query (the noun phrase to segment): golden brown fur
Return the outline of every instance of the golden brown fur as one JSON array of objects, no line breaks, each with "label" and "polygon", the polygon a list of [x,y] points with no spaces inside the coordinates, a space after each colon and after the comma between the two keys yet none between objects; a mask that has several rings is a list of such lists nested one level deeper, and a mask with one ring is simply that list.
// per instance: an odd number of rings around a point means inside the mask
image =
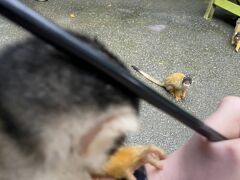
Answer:
[{"label": "golden brown fur", "polygon": [[237,22],[236,20],[236,25],[234,31],[234,33],[232,37],[232,44],[236,46],[235,49],[236,52],[238,52],[240,47],[240,18],[238,18]]},{"label": "golden brown fur", "polygon": [[102,174],[105,175],[113,177],[117,179],[135,180],[137,179],[133,176],[133,172],[137,169],[143,165],[148,163],[152,165],[158,169],[162,168],[161,164],[159,164],[159,160],[166,158],[165,157],[164,152],[159,148],[153,145],[144,145],[140,146],[127,146],[119,148],[115,154],[113,154],[109,160],[105,165],[102,170]]},{"label": "golden brown fur", "polygon": [[[185,98],[187,90],[187,88],[183,86],[183,82],[185,77],[186,79],[186,75],[182,73],[174,73],[169,75],[164,79],[161,81],[158,80],[154,78],[148,74],[141,70],[135,66],[132,66],[134,70],[135,70],[145,77],[145,78],[158,85],[165,88],[170,94],[174,96],[177,101],[181,100],[181,99]],[[191,82],[190,83],[191,85]]]}]

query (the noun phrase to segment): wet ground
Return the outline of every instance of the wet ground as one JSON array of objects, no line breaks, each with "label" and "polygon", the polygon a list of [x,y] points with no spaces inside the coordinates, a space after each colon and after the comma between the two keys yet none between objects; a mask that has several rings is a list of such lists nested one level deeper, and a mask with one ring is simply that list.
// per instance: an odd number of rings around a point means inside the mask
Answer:
[{"label": "wet ground", "polygon": [[[176,104],[203,120],[213,111],[221,98],[227,95],[240,95],[240,73],[239,69],[240,61],[240,54],[235,53],[230,43],[231,35],[233,31],[235,17],[217,8],[213,21],[206,21],[203,17],[207,5],[207,1],[197,0],[167,0],[94,0],[90,1],[86,0],[50,0],[47,2],[37,2],[33,0],[25,0],[24,2],[34,9],[63,27],[89,35],[93,37],[97,37],[101,41],[124,61],[127,66],[135,65],[149,73],[155,77],[160,79],[173,72],[183,72],[192,76],[193,80],[193,84],[185,100]],[[142,102],[141,107],[140,120],[142,128],[138,134],[132,135],[129,139],[129,143],[133,143],[142,144],[151,143],[159,145],[168,152],[171,152],[183,144],[191,135],[193,132],[172,118],[144,102]],[[0,18],[0,46],[1,48],[8,44],[25,37],[28,33],[6,21],[6,19]],[[132,73],[144,81],[173,102],[175,102],[173,98],[162,89],[150,83],[134,72]],[[74,14],[74,18],[70,18],[70,14]]]}]

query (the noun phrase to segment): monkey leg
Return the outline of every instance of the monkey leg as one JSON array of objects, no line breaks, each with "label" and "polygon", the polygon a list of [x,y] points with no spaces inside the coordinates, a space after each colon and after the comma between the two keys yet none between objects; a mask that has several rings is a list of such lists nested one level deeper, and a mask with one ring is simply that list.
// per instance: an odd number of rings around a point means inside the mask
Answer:
[{"label": "monkey leg", "polygon": [[180,101],[182,98],[182,90],[175,90],[175,97],[176,101]]},{"label": "monkey leg", "polygon": [[171,85],[169,85],[165,87],[167,89],[165,90],[172,91],[174,89]]},{"label": "monkey leg", "polygon": [[182,98],[183,100],[186,96],[186,90],[183,90],[182,93]]},{"label": "monkey leg", "polygon": [[171,86],[167,86],[165,87],[168,92],[173,96],[175,97],[175,91],[173,87]]},{"label": "monkey leg", "polygon": [[237,47],[236,45],[235,51],[238,52],[240,47],[240,42],[237,42]]},{"label": "monkey leg", "polygon": [[174,98],[175,96],[175,91],[174,90],[170,90],[169,92]]}]

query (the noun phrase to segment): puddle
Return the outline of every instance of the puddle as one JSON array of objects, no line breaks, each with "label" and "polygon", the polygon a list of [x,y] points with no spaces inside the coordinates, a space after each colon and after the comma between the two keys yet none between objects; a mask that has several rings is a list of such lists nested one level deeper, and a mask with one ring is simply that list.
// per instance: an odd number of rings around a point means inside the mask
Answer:
[{"label": "puddle", "polygon": [[166,27],[166,25],[149,25],[151,26],[147,26],[147,28],[153,31],[159,32],[164,30]]}]

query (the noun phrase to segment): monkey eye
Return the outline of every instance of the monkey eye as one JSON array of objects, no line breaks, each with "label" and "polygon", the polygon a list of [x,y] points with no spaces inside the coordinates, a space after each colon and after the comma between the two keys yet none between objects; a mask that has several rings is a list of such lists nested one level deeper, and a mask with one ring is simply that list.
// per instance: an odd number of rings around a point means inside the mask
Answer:
[{"label": "monkey eye", "polygon": [[114,154],[120,146],[122,146],[126,138],[126,135],[122,135],[117,138],[115,140],[112,147],[108,150],[107,154],[110,155]]}]

